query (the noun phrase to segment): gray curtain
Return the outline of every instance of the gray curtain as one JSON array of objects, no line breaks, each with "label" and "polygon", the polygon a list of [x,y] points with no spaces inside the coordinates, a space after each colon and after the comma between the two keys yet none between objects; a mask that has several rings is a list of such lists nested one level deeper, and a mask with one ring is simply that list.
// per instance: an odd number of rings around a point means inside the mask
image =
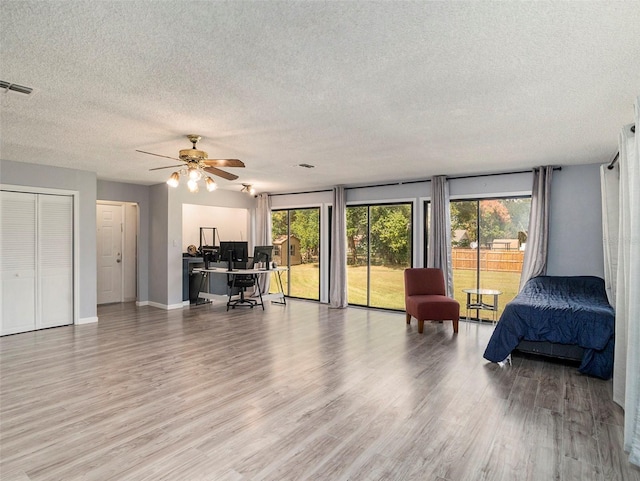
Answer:
[{"label": "gray curtain", "polygon": [[449,200],[449,186],[446,176],[435,176],[431,178],[431,219],[428,252],[427,267],[440,268],[443,272],[445,279],[445,284],[448,296],[453,297],[453,277],[451,255],[451,226]]},{"label": "gray curtain", "polygon": [[[270,196],[266,193],[258,194],[258,202],[256,212],[256,235],[255,237],[256,245],[264,246],[272,244],[272,233],[271,210],[271,201]],[[269,293],[270,283],[270,275],[259,275],[260,288],[263,294]]]},{"label": "gray curtain", "polygon": [[546,273],[548,246],[550,201],[553,166],[544,166],[533,169],[533,181],[531,207],[527,240],[520,282],[520,290],[529,279]]},{"label": "gray curtain", "polygon": [[331,222],[330,268],[330,306],[334,308],[344,308],[348,306],[347,291],[347,260],[346,237],[346,199],[344,186],[338,186],[333,188],[333,212]]}]

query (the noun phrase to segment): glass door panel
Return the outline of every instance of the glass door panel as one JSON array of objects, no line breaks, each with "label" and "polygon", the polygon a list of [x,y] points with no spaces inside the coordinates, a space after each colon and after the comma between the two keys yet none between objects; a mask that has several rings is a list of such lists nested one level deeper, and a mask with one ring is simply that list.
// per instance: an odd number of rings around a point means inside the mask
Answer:
[{"label": "glass door panel", "polygon": [[[319,300],[320,284],[319,266],[320,218],[320,208],[315,208],[274,211],[272,213],[272,236],[274,248],[274,261],[279,265],[289,267],[288,272],[281,273],[285,295],[307,299]],[[277,292],[277,284],[273,273],[269,292]]]},{"label": "glass door panel", "polygon": [[319,217],[320,213],[319,208],[299,209],[289,211],[290,219],[290,239],[288,247],[289,261],[289,295],[296,297],[307,299],[319,300],[320,285],[319,280],[319,244],[320,240],[319,231],[320,221]]},{"label": "glass door panel", "polygon": [[[477,235],[478,231],[477,213],[478,201],[450,201],[452,236],[452,255],[454,298],[459,301],[461,308],[461,316],[467,316],[466,305],[467,295],[463,290],[470,289],[476,289],[478,282],[478,262],[479,248]],[[475,317],[475,311],[468,313]]]},{"label": "glass door panel", "polygon": [[351,304],[362,305],[368,305],[369,248],[368,227],[368,206],[355,206],[346,208],[347,220],[347,289],[348,301]]},{"label": "glass door panel", "polygon": [[[284,210],[280,211],[272,211],[272,242],[274,246],[273,257],[273,261],[279,266],[288,266],[288,256],[285,248],[284,253],[282,248],[288,234],[288,211]],[[288,288],[289,282],[288,277],[289,273],[288,272],[281,272],[281,277],[285,295],[289,295]],[[273,293],[278,291],[275,277],[276,273],[272,273],[269,292]]]},{"label": "glass door panel", "polygon": [[[518,291],[520,277],[524,255],[524,245],[526,237],[530,207],[530,198],[510,198],[483,200],[479,201],[479,230],[481,237],[481,259],[479,273],[479,287],[485,290],[501,292],[497,297],[492,295],[486,296],[490,303],[497,302],[497,309],[495,313],[498,319],[504,309],[504,305],[515,297]],[[494,311],[481,311],[483,319],[493,319]]]},{"label": "glass door panel", "polygon": [[369,306],[404,310],[404,269],[411,266],[411,205],[406,204],[398,205],[375,205],[370,207]]},{"label": "glass door panel", "polygon": [[412,213],[412,204],[387,204],[347,207],[347,246],[348,298],[350,304],[400,310],[404,310],[404,283],[403,274],[404,268],[411,266]]},{"label": "glass door panel", "polygon": [[[470,317],[485,320],[497,320],[504,309],[505,304],[513,299],[517,293],[524,254],[530,207],[530,198],[492,199],[455,201],[450,202],[452,230],[452,257],[455,297],[461,303],[461,315],[466,316],[467,296],[464,289],[481,289],[483,293],[481,303],[497,307],[469,311]],[[475,303],[481,300],[472,293],[470,300]]]}]

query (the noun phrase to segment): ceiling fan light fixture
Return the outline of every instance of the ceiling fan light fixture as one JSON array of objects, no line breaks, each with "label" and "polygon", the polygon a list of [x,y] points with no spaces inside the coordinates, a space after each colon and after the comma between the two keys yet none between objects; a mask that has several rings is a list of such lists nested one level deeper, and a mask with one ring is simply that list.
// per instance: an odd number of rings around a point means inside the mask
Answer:
[{"label": "ceiling fan light fixture", "polygon": [[188,188],[190,192],[195,193],[199,191],[198,183],[196,180],[192,179],[190,179],[187,183]]},{"label": "ceiling fan light fixture", "polygon": [[205,180],[207,191],[211,192],[217,189],[217,185],[213,179],[209,177],[206,177]]},{"label": "ceiling fan light fixture", "polygon": [[188,175],[190,180],[198,181],[202,178],[202,174],[200,170],[198,169],[199,168],[189,167],[188,171]]},{"label": "ceiling fan light fixture", "polygon": [[179,151],[179,158],[138,150],[136,152],[167,158],[183,162],[183,165],[153,168],[148,170],[159,170],[167,168],[181,167],[178,171],[174,172],[167,181],[168,185],[175,188],[179,185],[181,176],[185,176],[188,181],[188,187],[191,192],[198,192],[198,182],[203,181],[208,191],[212,191],[216,189],[217,185],[214,180],[209,177],[208,174],[220,177],[227,180],[237,180],[238,176],[217,167],[245,167],[244,163],[238,159],[208,159],[207,152],[197,149],[196,146],[201,137],[195,134],[191,134],[187,136],[193,145],[191,149],[184,149]]},{"label": "ceiling fan light fixture", "polygon": [[170,187],[176,188],[179,184],[179,180],[180,176],[179,172],[174,172],[166,182]]}]

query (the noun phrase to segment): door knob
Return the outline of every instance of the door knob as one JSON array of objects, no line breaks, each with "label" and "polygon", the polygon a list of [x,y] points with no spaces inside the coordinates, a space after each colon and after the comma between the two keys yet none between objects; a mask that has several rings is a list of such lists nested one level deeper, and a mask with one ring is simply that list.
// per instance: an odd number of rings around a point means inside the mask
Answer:
[{"label": "door knob", "polygon": [[115,261],[118,263],[122,262],[121,261],[121,259],[119,258]]}]

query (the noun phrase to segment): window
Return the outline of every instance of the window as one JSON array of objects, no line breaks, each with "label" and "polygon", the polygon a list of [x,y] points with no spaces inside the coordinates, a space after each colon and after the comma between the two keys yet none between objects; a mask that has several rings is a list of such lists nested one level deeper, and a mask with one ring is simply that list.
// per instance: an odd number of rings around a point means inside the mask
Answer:
[{"label": "window", "polygon": [[[473,200],[459,200],[450,202],[452,238],[452,256],[454,291],[454,297],[461,303],[461,316],[466,316],[466,295],[462,289],[484,289],[497,290],[503,292],[498,298],[499,308],[496,314],[499,317],[506,303],[513,299],[518,291],[528,228],[530,205],[530,197],[525,198],[504,198]],[[470,311],[470,316],[478,316],[482,319],[493,319],[493,311]]]},{"label": "window", "polygon": [[[304,209],[276,210],[272,212],[272,240],[274,247],[274,261],[279,265],[290,267],[289,271],[282,273],[285,295],[299,298],[319,300],[320,284],[319,254],[320,250],[320,208],[306,208]],[[273,279],[271,285],[274,289],[276,284]]]},{"label": "window", "polygon": [[412,210],[412,203],[402,203],[400,204],[384,204],[347,207],[347,249],[348,295],[349,303],[364,306],[404,310],[404,286],[403,273],[404,269],[411,266]]}]

